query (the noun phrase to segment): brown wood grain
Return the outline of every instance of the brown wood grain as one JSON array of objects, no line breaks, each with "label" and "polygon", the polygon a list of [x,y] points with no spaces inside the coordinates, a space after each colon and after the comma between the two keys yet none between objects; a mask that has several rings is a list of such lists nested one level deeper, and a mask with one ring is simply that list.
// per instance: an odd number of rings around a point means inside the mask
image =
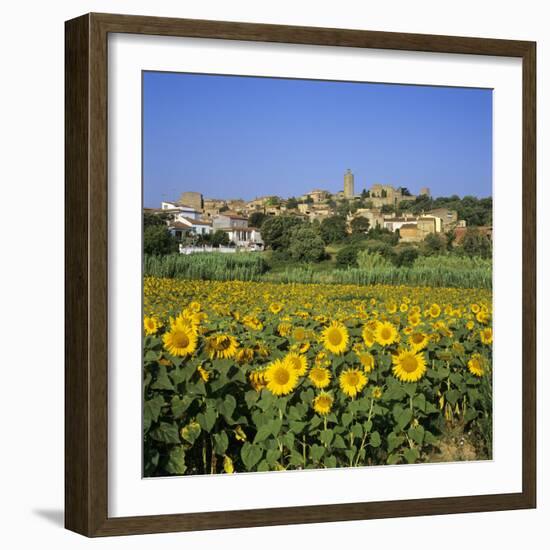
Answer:
[{"label": "brown wood grain", "polygon": [[[103,14],[89,14],[66,22],[65,38],[66,118],[65,149],[65,301],[66,305],[65,354],[65,525],[69,529],[87,536],[119,535],[398,517],[529,508],[536,507],[536,128],[536,46],[534,42],[367,31]],[[521,493],[248,510],[116,518],[108,517],[108,410],[107,405],[108,353],[108,215],[107,160],[107,35],[114,32],[140,34],[415,51],[518,57],[523,61],[523,373],[523,417],[523,488]]]}]

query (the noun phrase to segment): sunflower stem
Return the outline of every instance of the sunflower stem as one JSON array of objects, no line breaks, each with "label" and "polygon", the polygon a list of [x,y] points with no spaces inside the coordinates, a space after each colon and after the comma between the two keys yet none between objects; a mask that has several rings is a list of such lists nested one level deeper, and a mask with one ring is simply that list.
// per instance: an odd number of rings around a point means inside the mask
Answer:
[{"label": "sunflower stem", "polygon": [[[355,467],[359,465],[360,454],[361,450],[365,447],[366,439],[368,435],[369,431],[368,432],[365,428],[364,432],[363,439],[362,437],[361,445],[358,452],[357,457],[355,464]],[[368,415],[367,422],[368,423],[371,419],[372,414],[373,410],[374,398],[371,398],[371,402]]]}]

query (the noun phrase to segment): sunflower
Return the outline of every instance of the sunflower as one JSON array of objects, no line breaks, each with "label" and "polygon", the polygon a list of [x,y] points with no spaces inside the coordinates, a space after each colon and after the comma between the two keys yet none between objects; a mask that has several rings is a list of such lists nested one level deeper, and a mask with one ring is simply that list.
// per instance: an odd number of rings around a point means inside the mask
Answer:
[{"label": "sunflower", "polygon": [[163,343],[168,352],[176,356],[185,356],[193,354],[197,347],[197,335],[189,328],[179,324],[175,323],[172,326],[171,330],[163,335]]},{"label": "sunflower", "polygon": [[455,341],[452,345],[452,349],[454,352],[460,356],[464,354],[465,350],[464,346],[461,342]]},{"label": "sunflower", "polygon": [[490,317],[488,312],[484,310],[480,310],[476,315],[476,319],[479,323],[483,324],[487,324],[489,320]]},{"label": "sunflower", "polygon": [[277,302],[272,302],[269,307],[270,311],[274,314],[278,314],[282,309],[283,307],[281,303]]},{"label": "sunflower", "polygon": [[234,467],[232,459],[228,456],[224,454],[223,464],[224,470],[226,474],[230,474],[234,473]]},{"label": "sunflower", "polygon": [[371,391],[372,398],[375,399],[379,399],[382,397],[383,391],[382,393],[382,388],[378,386],[374,386]]},{"label": "sunflower", "polygon": [[353,399],[358,394],[367,383],[367,378],[363,372],[357,369],[351,368],[353,369],[347,369],[342,372],[339,378],[340,387],[345,394]]},{"label": "sunflower", "polygon": [[306,373],[307,369],[307,360],[305,356],[294,352],[290,352],[284,357],[284,362],[291,367],[297,372],[298,376],[302,376]]},{"label": "sunflower", "polygon": [[206,346],[206,349],[211,359],[217,358],[218,359],[225,359],[235,357],[239,345],[235,337],[225,334],[217,334],[219,335],[214,335],[208,338]]},{"label": "sunflower", "polygon": [[259,331],[263,330],[264,326],[262,322],[256,317],[252,316],[245,316],[243,320],[243,324],[247,327],[253,330],[257,330]]},{"label": "sunflower", "polygon": [[419,325],[421,320],[420,317],[419,313],[415,312],[412,312],[412,309],[411,312],[408,316],[408,321],[411,326],[415,327]]},{"label": "sunflower", "polygon": [[320,367],[326,367],[330,365],[331,361],[328,357],[326,353],[327,352],[321,351],[319,352],[318,352],[315,358],[315,366]]},{"label": "sunflower", "polygon": [[429,307],[428,312],[429,317],[435,318],[439,317],[441,313],[441,308],[438,304],[434,303]]},{"label": "sunflower", "polygon": [[277,332],[278,332],[280,336],[284,337],[288,336],[291,332],[292,331],[292,327],[290,323],[286,322],[280,322],[277,328]]},{"label": "sunflower", "polygon": [[249,378],[250,382],[253,388],[256,392],[259,392],[268,385],[265,377],[266,369],[258,369],[249,373]]},{"label": "sunflower", "polygon": [[481,308],[480,307],[477,303],[472,303],[474,304],[471,304],[470,308],[473,313],[476,314],[480,311]]},{"label": "sunflower", "polygon": [[247,348],[242,348],[238,350],[235,356],[235,360],[240,364],[250,364],[254,357],[254,350],[251,348],[245,347]]},{"label": "sunflower", "polygon": [[297,341],[302,341],[307,337],[306,330],[302,327],[296,327],[292,333],[292,338]]},{"label": "sunflower", "polygon": [[310,346],[311,345],[309,341],[305,341],[298,344],[293,344],[293,349],[295,346],[296,351],[299,353],[305,353],[309,350]]},{"label": "sunflower", "polygon": [[349,339],[348,329],[341,323],[337,321],[333,321],[328,327],[324,329],[322,336],[324,347],[328,350],[337,355],[341,354],[346,350]]},{"label": "sunflower", "polygon": [[162,324],[156,317],[152,316],[151,317],[145,316],[143,321],[145,334],[148,335],[152,335],[156,334],[158,330],[162,325]]},{"label": "sunflower", "polygon": [[259,342],[260,343],[256,343],[255,349],[258,355],[262,356],[263,357],[268,357],[270,353],[268,346],[263,343]]},{"label": "sunflower", "polygon": [[275,359],[267,368],[265,374],[265,378],[267,382],[267,389],[277,396],[289,394],[293,391],[297,384],[299,378],[296,370],[285,362],[279,359]]},{"label": "sunflower", "polygon": [[396,356],[393,357],[393,374],[400,380],[406,382],[416,382],[423,376],[426,371],[426,363],[424,355],[413,350],[400,349]]},{"label": "sunflower", "polygon": [[329,370],[323,367],[315,366],[310,370],[309,374],[309,378],[312,383],[315,387],[320,389],[324,388],[330,384],[331,374]]},{"label": "sunflower", "polygon": [[201,366],[200,365],[197,369],[197,371],[203,381],[203,382],[207,382],[209,379],[210,375],[208,371]]},{"label": "sunflower", "polygon": [[334,400],[332,396],[326,392],[322,392],[314,398],[313,403],[313,407],[315,411],[320,415],[328,415],[331,411]]},{"label": "sunflower", "polygon": [[192,331],[196,333],[198,328],[199,323],[195,317],[195,314],[191,313],[185,309],[177,316],[175,320],[171,318],[170,323],[171,327],[176,326]]},{"label": "sunflower", "polygon": [[386,321],[379,323],[375,331],[375,336],[376,340],[380,345],[385,346],[390,345],[398,340],[398,331],[392,323]]},{"label": "sunflower", "polygon": [[418,332],[414,332],[409,335],[408,341],[412,349],[419,351],[423,349],[428,345],[429,341],[427,335],[420,331]]},{"label": "sunflower", "polygon": [[400,307],[399,308],[400,312],[402,312],[403,313],[408,311],[409,307],[406,303],[401,303]]},{"label": "sunflower", "polygon": [[475,352],[467,364],[468,370],[473,374],[478,377],[480,377],[484,374],[485,370],[484,365],[484,361],[481,355]]},{"label": "sunflower", "polygon": [[359,360],[364,369],[365,372],[367,373],[371,372],[374,368],[375,364],[374,361],[374,357],[368,352],[359,352],[358,355]]},{"label": "sunflower", "polygon": [[480,338],[482,343],[488,345],[492,344],[493,338],[492,328],[491,327],[487,327],[480,330]]},{"label": "sunflower", "polygon": [[240,425],[234,430],[236,440],[239,441],[243,441],[243,442],[247,440],[247,438],[246,434]]},{"label": "sunflower", "polygon": [[362,331],[362,337],[364,342],[366,346],[370,347],[375,343],[376,339],[373,330],[368,326],[364,326],[363,330]]}]

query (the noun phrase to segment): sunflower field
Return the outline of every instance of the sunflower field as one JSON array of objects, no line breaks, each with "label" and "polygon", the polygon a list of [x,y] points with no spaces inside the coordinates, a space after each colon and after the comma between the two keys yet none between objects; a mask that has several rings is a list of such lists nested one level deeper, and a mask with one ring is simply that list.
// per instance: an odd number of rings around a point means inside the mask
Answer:
[{"label": "sunflower field", "polygon": [[[145,277],[144,282],[144,314],[143,415],[145,476],[187,475],[358,466],[491,458],[492,414],[492,295],[489,289],[436,288],[380,285],[288,284],[244,281],[210,281]],[[460,446],[469,446],[470,454],[461,453]]]}]

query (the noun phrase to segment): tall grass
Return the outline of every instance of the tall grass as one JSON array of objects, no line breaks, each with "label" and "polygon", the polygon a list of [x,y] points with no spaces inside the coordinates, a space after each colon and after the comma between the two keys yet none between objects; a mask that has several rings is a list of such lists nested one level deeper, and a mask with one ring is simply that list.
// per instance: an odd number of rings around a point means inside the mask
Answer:
[{"label": "tall grass", "polygon": [[387,260],[372,254],[364,257],[358,268],[334,269],[327,271],[320,271],[306,265],[298,267],[288,267],[282,272],[268,272],[268,265],[259,253],[197,253],[188,255],[176,254],[162,257],[146,255],[144,259],[144,276],[212,280],[223,280],[262,281],[290,283],[356,284],[360,285],[383,284],[442,287],[475,288],[492,288],[492,261],[478,258],[447,256],[421,257],[416,260],[412,267],[396,267]]},{"label": "tall grass", "polygon": [[186,255],[182,254],[175,254],[164,256],[158,256],[144,255],[144,275],[158,277],[215,280],[232,280],[257,281],[267,269],[267,264],[260,255],[253,253],[225,253],[214,252],[210,253],[198,253]]},{"label": "tall grass", "polygon": [[366,285],[377,284],[470,288],[492,288],[492,271],[490,261],[465,258],[454,258],[450,261],[446,261],[445,256],[436,258],[422,258],[410,267],[403,267],[397,268],[388,263],[383,262],[379,265],[368,269],[356,268],[340,269],[324,272],[316,272],[309,268],[287,268],[284,272],[276,274],[266,274],[263,278],[273,282],[294,283],[326,283]]},{"label": "tall grass", "polygon": [[385,258],[378,252],[366,250],[360,250],[357,255],[357,261],[358,267],[362,270],[371,270],[381,268],[388,268],[392,266],[391,261]]}]

